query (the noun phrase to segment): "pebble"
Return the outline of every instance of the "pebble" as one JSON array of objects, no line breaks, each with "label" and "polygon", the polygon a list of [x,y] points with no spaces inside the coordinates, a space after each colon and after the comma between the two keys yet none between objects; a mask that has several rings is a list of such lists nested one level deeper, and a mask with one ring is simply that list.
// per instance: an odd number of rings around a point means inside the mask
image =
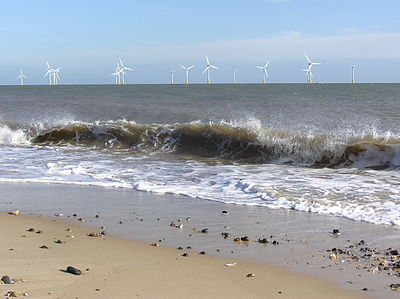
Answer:
[{"label": "pebble", "polygon": [[61,213],[55,213],[54,215],[58,217],[62,217],[64,215]]},{"label": "pebble", "polygon": [[231,234],[226,232],[222,232],[221,234],[224,238],[225,239],[229,238],[231,235]]},{"label": "pebble", "polygon": [[264,238],[262,239],[258,239],[258,243],[265,243],[263,244],[269,243],[267,239],[268,238]]},{"label": "pebble", "polygon": [[203,255],[207,254],[204,252],[206,251],[202,251],[198,254]]},{"label": "pebble", "polygon": [[14,215],[19,215],[20,214],[20,210],[16,209],[11,211],[7,214]]},{"label": "pebble", "polygon": [[88,234],[88,236],[93,237],[100,237],[103,235],[101,233],[97,232],[92,232]]},{"label": "pebble", "polygon": [[64,243],[60,240],[58,239],[53,242],[59,244],[60,244]]},{"label": "pebble", "polygon": [[187,253],[183,253],[182,256],[184,257],[188,257],[190,255]]},{"label": "pebble", "polygon": [[8,284],[13,284],[16,282],[12,279],[7,275],[6,275],[2,277],[1,280],[3,283]]},{"label": "pebble", "polygon": [[400,292],[400,283],[396,283],[398,284],[392,284],[389,286],[392,291],[395,291]]},{"label": "pebble", "polygon": [[40,230],[39,230],[35,232],[38,234],[42,234],[44,232]]},{"label": "pebble", "polygon": [[229,212],[224,210],[221,212],[223,215],[229,215]]},{"label": "pebble", "polygon": [[205,228],[201,230],[201,233],[208,233],[209,229],[208,231],[208,228]]},{"label": "pebble", "polygon": [[66,270],[69,273],[76,275],[81,275],[81,270],[78,269],[72,266],[68,266]]},{"label": "pebble", "polygon": [[339,229],[333,229],[332,234],[336,236],[339,236],[340,234],[340,233]]},{"label": "pebble", "polygon": [[149,244],[154,247],[158,247],[160,245],[157,243],[151,243],[153,244]]},{"label": "pebble", "polygon": [[84,218],[79,218],[78,221],[85,222]]},{"label": "pebble", "polygon": [[99,215],[95,215],[95,218],[99,218],[100,216]]},{"label": "pebble", "polygon": [[26,230],[29,232],[34,232],[35,231],[34,228],[30,228]]},{"label": "pebble", "polygon": [[9,297],[17,297],[20,295],[15,291],[9,291],[4,295],[8,298]]},{"label": "pebble", "polygon": [[234,242],[236,242],[240,243],[241,239],[237,237],[238,238],[234,238]]},{"label": "pebble", "polygon": [[245,241],[246,242],[250,241],[249,237],[247,236],[243,236],[245,237],[241,237],[241,241]]},{"label": "pebble", "polygon": [[38,248],[45,249],[49,249],[48,246],[44,245],[43,245]]},{"label": "pebble", "polygon": [[255,277],[255,274],[254,273],[250,273],[246,275],[246,277],[251,278],[251,277]]}]

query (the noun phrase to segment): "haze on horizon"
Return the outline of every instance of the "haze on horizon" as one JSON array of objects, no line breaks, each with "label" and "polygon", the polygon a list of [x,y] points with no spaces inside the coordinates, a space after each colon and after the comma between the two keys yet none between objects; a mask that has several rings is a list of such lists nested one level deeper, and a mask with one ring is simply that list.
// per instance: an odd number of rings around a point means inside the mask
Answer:
[{"label": "haze on horizon", "polygon": [[126,76],[126,83],[169,83],[171,70],[175,70],[175,83],[183,83],[185,74],[178,64],[196,65],[189,75],[192,83],[205,83],[206,76],[201,74],[206,66],[204,54],[208,54],[211,63],[221,68],[212,73],[213,83],[232,83],[232,68],[238,69],[237,78],[239,83],[259,83],[262,75],[256,67],[272,60],[268,70],[270,83],[305,83],[305,51],[312,60],[323,64],[312,69],[317,82],[351,82],[351,64],[357,65],[357,82],[400,82],[400,2],[393,0],[374,1],[370,0],[253,0],[249,1],[231,0],[209,1],[158,0],[150,1],[77,1],[23,0],[3,2],[0,14],[0,84],[17,84],[21,66],[28,77],[25,84],[45,84],[46,60],[54,67],[61,66],[60,84],[112,84],[115,80],[110,74],[114,71],[117,60],[120,56],[126,65],[135,69]]}]

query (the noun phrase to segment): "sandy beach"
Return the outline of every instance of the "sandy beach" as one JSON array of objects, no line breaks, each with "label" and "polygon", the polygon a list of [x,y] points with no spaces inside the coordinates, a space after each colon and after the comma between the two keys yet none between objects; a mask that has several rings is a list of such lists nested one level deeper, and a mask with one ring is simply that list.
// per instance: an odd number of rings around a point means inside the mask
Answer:
[{"label": "sandy beach", "polygon": [[[331,259],[325,249],[361,236],[381,245],[398,244],[398,231],[392,227],[371,225],[358,222],[306,213],[243,207],[195,200],[181,197],[161,196],[127,190],[47,184],[1,184],[1,217],[3,241],[0,250],[6,258],[2,265],[2,275],[8,275],[17,281],[14,285],[0,285],[3,294],[13,290],[38,298],[206,298],[326,298],[395,297],[398,293],[389,289],[389,284],[398,282],[398,278],[371,273],[365,270],[356,269],[354,264]],[[333,238],[328,231],[328,227],[339,227],[343,233],[343,238]],[[258,244],[257,239],[267,235],[262,220],[268,222],[268,244]],[[64,272],[69,265],[82,270],[82,275],[77,276]],[[97,233],[105,230],[104,236],[90,238],[89,233]],[[16,216],[5,213],[17,208],[22,212]],[[233,242],[234,238],[248,236],[249,241]],[[226,240],[220,233],[224,230],[230,233]],[[208,233],[200,233],[206,227]]]},{"label": "sandy beach", "polygon": [[[227,266],[232,260],[202,255],[191,250],[178,250],[110,236],[92,237],[87,235],[94,231],[87,227],[72,225],[71,221],[24,215],[13,216],[2,213],[0,219],[3,229],[0,250],[4,258],[1,267],[2,275],[8,275],[17,282],[13,284],[4,284],[0,286],[2,293],[14,291],[21,295],[25,293],[34,298],[210,298],[359,298],[363,297],[336,288],[324,281],[310,276],[296,274],[280,269],[238,260],[235,266]],[[68,266],[73,266],[81,270],[80,276],[64,272]],[[254,277],[247,277],[249,273],[254,273]]]}]

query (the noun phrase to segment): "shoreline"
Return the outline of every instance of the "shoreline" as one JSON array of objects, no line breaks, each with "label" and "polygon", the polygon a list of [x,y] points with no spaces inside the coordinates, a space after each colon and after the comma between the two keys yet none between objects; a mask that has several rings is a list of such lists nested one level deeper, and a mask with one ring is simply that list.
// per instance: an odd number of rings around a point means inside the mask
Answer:
[{"label": "shoreline", "polygon": [[[105,239],[113,239],[112,243],[125,242],[141,243],[148,252],[166,248],[176,258],[185,260],[200,259],[200,264],[206,259],[231,261],[256,267],[257,271],[254,281],[259,280],[259,267],[280,272],[286,282],[286,275],[298,275],[304,279],[329,284],[335,289],[342,288],[362,296],[394,298],[397,294],[387,288],[389,282],[396,283],[398,278],[389,279],[381,275],[355,269],[351,263],[331,260],[325,250],[355,239],[357,235],[365,239],[368,243],[381,246],[399,244],[398,227],[380,226],[327,216],[293,211],[263,209],[259,207],[244,207],[167,195],[162,196],[129,190],[109,189],[97,187],[82,187],[61,185],[0,183],[0,210],[7,211],[14,209],[22,210],[23,214],[42,215],[58,222],[85,225],[81,229],[88,233],[88,229],[105,225],[110,236],[106,235]],[[257,238],[263,237],[277,241],[277,245],[257,243]],[[175,249],[179,246],[192,248],[188,258],[180,256],[184,251]],[[332,228],[340,228],[342,235],[338,238],[333,238],[329,232]],[[250,242],[232,242],[233,237],[240,237],[249,235]],[[227,230],[231,236],[226,241],[221,235],[222,230]],[[170,226],[171,222],[184,225],[181,229]],[[159,247],[148,250],[150,243],[159,243]],[[202,229],[208,227],[209,233],[198,233]],[[81,217],[85,218],[85,224],[76,220]],[[221,214],[221,210],[228,210],[228,215]],[[199,251],[206,251],[206,256],[199,255]],[[63,214],[63,217],[54,217],[55,213]],[[1,215],[2,222],[9,215]],[[95,238],[85,237],[89,243]],[[366,286],[369,291],[360,291]],[[15,216],[16,220],[24,217]],[[254,279],[243,277],[250,281]],[[78,216],[72,217],[75,212]]]}]

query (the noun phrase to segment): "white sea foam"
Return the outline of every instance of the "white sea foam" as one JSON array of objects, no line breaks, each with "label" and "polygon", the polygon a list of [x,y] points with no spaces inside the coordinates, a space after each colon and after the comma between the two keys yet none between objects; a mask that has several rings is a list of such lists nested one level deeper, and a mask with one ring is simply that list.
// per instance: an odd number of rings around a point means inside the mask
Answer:
[{"label": "white sea foam", "polygon": [[30,143],[27,134],[21,129],[11,130],[8,126],[4,125],[0,125],[0,144],[3,145],[25,145]]}]

